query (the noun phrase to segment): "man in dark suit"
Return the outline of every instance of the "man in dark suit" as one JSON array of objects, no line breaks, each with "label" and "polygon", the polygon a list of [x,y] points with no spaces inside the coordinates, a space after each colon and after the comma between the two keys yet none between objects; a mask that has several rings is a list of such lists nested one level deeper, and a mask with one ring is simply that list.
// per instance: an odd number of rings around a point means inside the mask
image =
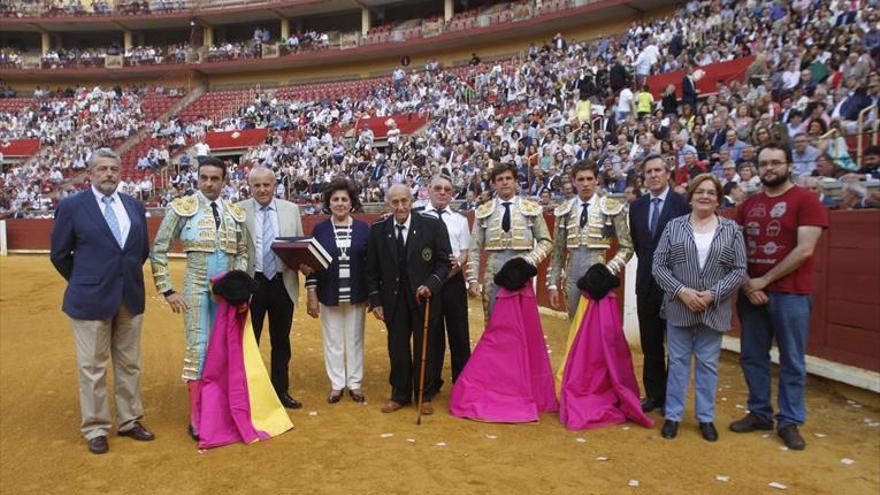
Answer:
[{"label": "man in dark suit", "polygon": [[132,197],[118,193],[120,157],[110,149],[102,148],[93,152],[87,164],[92,188],[61,201],[57,209],[51,235],[51,260],[56,269],[68,282],[62,309],[71,319],[77,356],[79,399],[82,418],[81,429],[92,454],[103,454],[109,450],[107,435],[111,425],[110,411],[106,383],[106,371],[108,360],[113,359],[117,431],[120,436],[128,436],[140,441],[154,440],[154,435],[141,424],[144,414],[139,388],[140,366],[140,340],[145,302],[145,293],[142,267],[150,252],[144,207]]},{"label": "man in dark suit", "polygon": [[[442,289],[450,269],[451,246],[445,224],[437,219],[412,213],[412,193],[406,185],[396,184],[386,192],[386,201],[393,215],[372,225],[368,246],[366,276],[371,311],[376,318],[387,323],[390,369],[391,399],[382,407],[382,412],[389,413],[398,410],[423,393],[422,414],[433,414],[431,399],[439,389],[437,367],[442,365],[431,350],[440,341],[439,325],[429,323],[428,348],[424,392],[420,391],[413,381],[418,380],[421,361],[423,314],[419,307]],[[431,317],[436,318],[442,311],[440,298],[431,300]],[[409,347],[412,339],[413,350]]]},{"label": "man in dark suit", "polygon": [[686,73],[682,80],[682,103],[691,106],[693,111],[696,112],[698,96],[695,80],[690,66],[686,66]]},{"label": "man in dark suit", "polygon": [[663,293],[652,274],[653,255],[666,223],[673,218],[686,214],[689,210],[686,200],[669,188],[670,172],[663,158],[656,154],[649,154],[643,161],[645,184],[650,193],[642,196],[630,205],[630,232],[638,262],[636,285],[637,307],[641,345],[644,357],[643,378],[645,397],[642,403],[642,411],[649,412],[657,408],[662,408],[665,400],[667,371],[664,341],[667,322],[659,316]]}]

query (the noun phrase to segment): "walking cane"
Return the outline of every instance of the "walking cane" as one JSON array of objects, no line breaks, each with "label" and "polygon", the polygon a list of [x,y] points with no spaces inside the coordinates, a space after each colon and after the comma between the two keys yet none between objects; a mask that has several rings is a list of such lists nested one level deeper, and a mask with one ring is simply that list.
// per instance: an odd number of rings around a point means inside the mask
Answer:
[{"label": "walking cane", "polygon": [[422,408],[424,393],[424,386],[426,366],[426,358],[428,334],[428,330],[430,309],[430,299],[426,300],[424,321],[422,335],[422,341],[421,358],[419,384],[418,393],[418,412],[416,424],[421,425]]}]

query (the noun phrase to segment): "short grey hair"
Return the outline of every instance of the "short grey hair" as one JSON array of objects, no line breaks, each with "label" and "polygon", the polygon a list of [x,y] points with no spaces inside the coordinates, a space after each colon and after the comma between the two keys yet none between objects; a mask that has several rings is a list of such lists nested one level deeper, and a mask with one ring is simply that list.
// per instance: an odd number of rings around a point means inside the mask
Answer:
[{"label": "short grey hair", "polygon": [[267,173],[272,176],[273,180],[277,180],[275,173],[271,168],[265,166],[259,165],[252,168],[248,174],[248,183],[255,175],[259,173]]},{"label": "short grey hair", "polygon": [[442,173],[435,174],[432,178],[430,182],[430,186],[432,187],[438,182],[442,180],[448,182],[454,189],[454,184],[451,177],[441,172]]},{"label": "short grey hair", "polygon": [[96,166],[99,159],[111,159],[115,161],[117,165],[121,165],[121,160],[120,155],[111,149],[106,147],[104,147],[93,150],[88,159],[87,165],[89,169],[90,169]]},{"label": "short grey hair", "polygon": [[642,162],[642,170],[646,166],[649,161],[657,159],[661,160],[662,163],[667,172],[671,172],[672,168],[666,161],[664,156],[658,153],[654,153],[652,152],[643,157]]}]

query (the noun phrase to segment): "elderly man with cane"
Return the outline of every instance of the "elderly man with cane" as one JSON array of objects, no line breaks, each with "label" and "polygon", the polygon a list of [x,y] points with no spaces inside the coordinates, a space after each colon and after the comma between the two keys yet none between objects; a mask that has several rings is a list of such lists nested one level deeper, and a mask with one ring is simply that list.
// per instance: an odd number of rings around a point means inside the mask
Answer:
[{"label": "elderly man with cane", "polygon": [[[420,403],[419,414],[433,414],[431,399],[438,389],[436,367],[442,364],[429,352],[425,361],[426,347],[439,345],[438,325],[423,325],[425,319],[430,320],[440,314],[439,300],[427,303],[443,286],[450,268],[449,258],[451,251],[448,233],[443,222],[427,216],[411,214],[412,193],[406,186],[398,184],[390,187],[385,197],[392,214],[371,227],[367,254],[366,275],[370,309],[376,318],[385,322],[388,333],[388,345],[391,368],[390,372],[391,396],[381,410],[386,413],[394,412],[411,403],[414,393]],[[427,383],[420,383],[414,391],[413,382],[415,364],[412,358],[411,339],[414,348],[421,351],[423,358],[420,367],[427,368],[418,375],[429,379]],[[412,339],[414,329],[423,328]],[[425,302],[425,315],[419,308]]]}]

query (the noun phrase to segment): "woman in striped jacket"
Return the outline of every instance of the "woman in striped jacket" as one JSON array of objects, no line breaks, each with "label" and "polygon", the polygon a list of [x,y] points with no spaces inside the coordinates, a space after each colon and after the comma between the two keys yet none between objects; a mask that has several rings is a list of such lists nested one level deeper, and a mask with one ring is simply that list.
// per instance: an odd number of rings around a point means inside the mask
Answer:
[{"label": "woman in striped jacket", "polygon": [[687,197],[692,209],[692,213],[671,220],[664,229],[655,252],[652,269],[653,275],[665,293],[661,312],[667,320],[667,338],[669,366],[665,406],[665,421],[661,433],[664,438],[673,439],[684,414],[684,402],[688,387],[691,357],[695,358],[695,408],[702,435],[707,441],[717,441],[718,435],[713,423],[718,364],[723,334],[731,328],[732,298],[746,278],[746,253],[742,232],[735,222],[717,215],[716,210],[723,196],[720,181],[710,173],[704,173],[694,178],[688,188]]}]

